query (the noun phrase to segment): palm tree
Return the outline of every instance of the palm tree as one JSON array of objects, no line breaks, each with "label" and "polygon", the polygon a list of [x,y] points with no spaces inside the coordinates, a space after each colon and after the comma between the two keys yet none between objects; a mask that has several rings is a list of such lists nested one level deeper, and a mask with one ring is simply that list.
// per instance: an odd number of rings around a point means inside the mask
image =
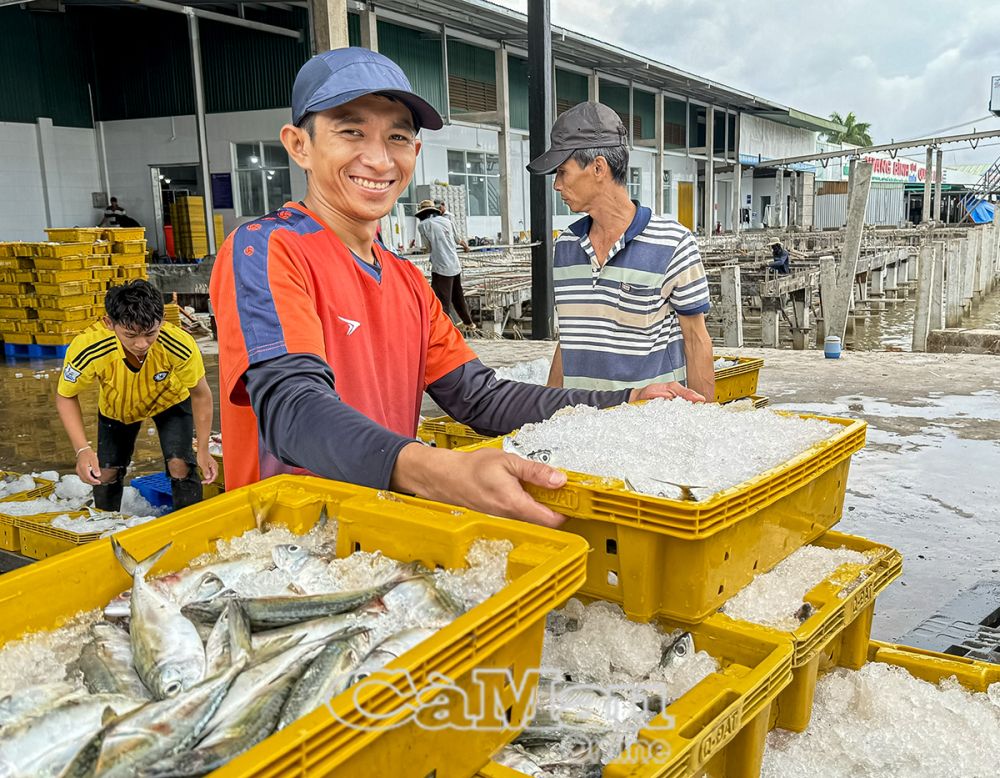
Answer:
[{"label": "palm tree", "polygon": [[845,127],[843,132],[833,132],[827,133],[827,141],[838,143],[847,143],[862,147],[874,145],[869,130],[872,124],[858,121],[853,112],[848,113],[845,117],[841,117],[839,113],[834,112],[829,115],[830,120]]}]

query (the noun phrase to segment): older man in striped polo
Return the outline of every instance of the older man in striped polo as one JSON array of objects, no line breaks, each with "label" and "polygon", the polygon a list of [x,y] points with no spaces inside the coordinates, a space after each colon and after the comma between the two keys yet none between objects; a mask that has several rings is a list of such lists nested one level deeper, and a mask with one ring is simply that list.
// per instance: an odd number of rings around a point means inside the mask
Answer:
[{"label": "older man in striped polo", "polygon": [[621,389],[641,386],[651,382],[679,381],[711,401],[714,396],[713,347],[704,322],[710,298],[703,264],[693,234],[675,220],[657,215],[630,198],[625,184],[629,157],[626,129],[613,109],[599,103],[581,103],[560,116],[552,127],[550,149],[527,165],[531,174],[555,174],[554,188],[573,212],[588,214],[559,235],[554,252],[554,286],[560,338],[551,366],[548,385],[594,389]]}]

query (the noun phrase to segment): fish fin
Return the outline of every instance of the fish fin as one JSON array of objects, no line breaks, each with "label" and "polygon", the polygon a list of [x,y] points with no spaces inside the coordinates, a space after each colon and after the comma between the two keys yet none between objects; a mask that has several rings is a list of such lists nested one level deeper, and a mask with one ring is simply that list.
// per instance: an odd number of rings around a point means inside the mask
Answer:
[{"label": "fish fin", "polygon": [[252,648],[249,619],[245,610],[236,599],[230,599],[226,605],[226,616],[229,627],[230,655],[232,664],[239,662],[248,662],[252,653]]},{"label": "fish fin", "polygon": [[265,531],[265,526],[270,513],[276,502],[278,494],[276,491],[267,498],[260,497],[256,491],[251,491],[249,498],[255,521],[256,527],[261,532]]},{"label": "fish fin", "polygon": [[[110,729],[105,725],[85,743],[70,762],[63,769],[59,774],[59,778],[89,778],[96,775],[97,768],[105,739]],[[113,714],[110,707],[105,710],[105,717],[110,710]]]},{"label": "fish fin", "polygon": [[117,714],[111,706],[107,706],[104,710],[102,714],[101,722],[103,727],[107,726],[110,722],[117,718]]},{"label": "fish fin", "polygon": [[306,597],[307,593],[301,586],[294,582],[290,582],[288,586],[288,590],[298,595]]}]

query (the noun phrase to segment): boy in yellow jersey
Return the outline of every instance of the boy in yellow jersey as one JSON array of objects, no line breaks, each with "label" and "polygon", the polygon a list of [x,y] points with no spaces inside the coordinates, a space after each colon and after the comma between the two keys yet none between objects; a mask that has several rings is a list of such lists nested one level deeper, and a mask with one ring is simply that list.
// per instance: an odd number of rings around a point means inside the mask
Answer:
[{"label": "boy in yellow jersey", "polygon": [[[124,486],[123,477],[133,453],[137,436],[143,421],[151,417],[156,425],[167,470],[171,478],[174,508],[181,508],[202,500],[202,485],[213,482],[217,474],[216,464],[208,449],[213,417],[212,397],[199,348],[188,333],[164,320],[162,294],[145,280],[135,280],[108,290],[105,301],[106,317],[80,334],[69,345],[59,383],[56,404],[61,419],[76,453],[76,470],[81,480],[94,486],[95,508],[116,511],[120,509]],[[78,394],[96,381],[100,386],[97,451],[87,439]],[[192,436],[196,431],[198,448],[196,459],[192,447]],[[198,479],[195,465],[200,467],[205,480]]]}]

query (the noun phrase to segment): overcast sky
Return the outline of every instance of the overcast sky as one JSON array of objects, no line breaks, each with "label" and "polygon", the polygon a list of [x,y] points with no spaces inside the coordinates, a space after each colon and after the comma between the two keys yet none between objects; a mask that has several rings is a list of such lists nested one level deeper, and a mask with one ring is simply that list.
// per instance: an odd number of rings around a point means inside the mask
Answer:
[{"label": "overcast sky", "polygon": [[[991,75],[1000,75],[1000,2],[980,0],[960,2],[920,0],[841,0],[833,4],[784,0],[551,0],[553,22],[671,65],[818,116],[854,111],[860,120],[872,123],[871,134],[876,143],[924,136],[975,120],[974,124],[947,130],[948,134],[1000,128],[1000,118],[987,117]],[[994,161],[1000,154],[1000,141],[984,141],[975,152],[965,145],[961,151],[945,153],[945,165]],[[526,12],[527,0],[500,0],[501,4]]]}]

